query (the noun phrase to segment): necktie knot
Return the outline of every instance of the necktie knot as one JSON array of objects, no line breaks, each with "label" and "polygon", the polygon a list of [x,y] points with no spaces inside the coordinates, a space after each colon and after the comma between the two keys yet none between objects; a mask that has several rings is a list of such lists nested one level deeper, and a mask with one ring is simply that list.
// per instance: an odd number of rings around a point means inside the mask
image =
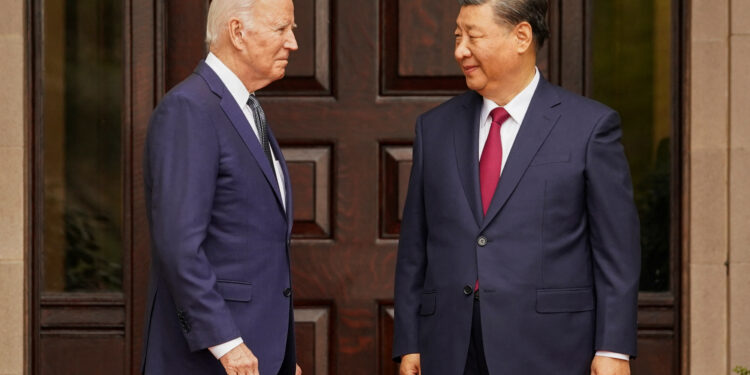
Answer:
[{"label": "necktie knot", "polygon": [[490,112],[490,116],[491,116],[493,120],[493,124],[497,123],[495,124],[501,125],[507,120],[510,118],[510,114],[502,107],[497,107]]}]

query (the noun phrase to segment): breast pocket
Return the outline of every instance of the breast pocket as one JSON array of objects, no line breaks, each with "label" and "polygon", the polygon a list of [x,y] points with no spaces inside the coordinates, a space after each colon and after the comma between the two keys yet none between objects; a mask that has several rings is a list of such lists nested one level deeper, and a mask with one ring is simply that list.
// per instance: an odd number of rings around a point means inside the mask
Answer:
[{"label": "breast pocket", "polygon": [[549,164],[558,163],[566,163],[570,162],[571,158],[570,152],[557,152],[553,153],[549,153],[537,154],[532,161],[531,165],[533,166]]}]

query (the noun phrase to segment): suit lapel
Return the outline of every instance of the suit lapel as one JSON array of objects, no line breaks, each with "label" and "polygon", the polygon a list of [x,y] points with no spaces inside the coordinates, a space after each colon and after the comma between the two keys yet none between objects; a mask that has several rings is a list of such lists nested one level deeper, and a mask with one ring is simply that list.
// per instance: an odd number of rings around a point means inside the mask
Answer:
[{"label": "suit lapel", "polygon": [[477,225],[482,224],[482,210],[479,185],[478,148],[479,117],[482,103],[482,97],[476,93],[472,92],[467,102],[463,104],[461,111],[458,111],[457,117],[454,121],[456,125],[453,126],[454,132],[454,143],[457,165],[459,174],[466,198],[474,216]]},{"label": "suit lapel", "polygon": [[274,155],[279,161],[282,172],[285,189],[286,215],[288,226],[288,234],[291,234],[293,219],[293,204],[290,177],[284,156],[276,139],[269,125],[268,129],[269,135],[269,139]]},{"label": "suit lapel", "polygon": [[264,175],[267,181],[271,186],[278,201],[279,205],[283,206],[277,181],[271,165],[270,166],[257,137],[253,131],[250,124],[234,98],[228,91],[214,71],[203,61],[201,61],[195,71],[199,75],[206,81],[212,91],[221,98],[220,105],[241,138],[250,151]]},{"label": "suit lapel", "polygon": [[488,211],[481,225],[481,230],[485,229],[493,219],[501,210],[515,189],[539,149],[546,139],[559,118],[559,114],[555,108],[560,102],[552,87],[541,77],[538,86],[513,145]]}]

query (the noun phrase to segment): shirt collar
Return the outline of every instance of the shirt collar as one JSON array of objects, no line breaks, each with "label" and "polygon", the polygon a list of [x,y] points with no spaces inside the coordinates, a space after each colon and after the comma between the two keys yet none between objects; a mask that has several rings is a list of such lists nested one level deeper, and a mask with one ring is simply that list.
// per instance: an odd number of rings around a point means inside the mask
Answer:
[{"label": "shirt collar", "polygon": [[[531,101],[540,80],[540,74],[538,68],[535,67],[535,74],[531,82],[507,104],[504,107],[514,121],[518,124],[522,124]],[[480,115],[481,115],[480,127],[485,127],[487,122],[486,120],[494,108],[501,107],[497,104],[488,98],[483,98],[483,104]]]},{"label": "shirt collar", "polygon": [[204,62],[217,74],[219,78],[229,91],[232,96],[237,102],[240,108],[244,108],[247,104],[250,95],[251,95],[237,75],[233,72],[216,56],[210,51]]}]

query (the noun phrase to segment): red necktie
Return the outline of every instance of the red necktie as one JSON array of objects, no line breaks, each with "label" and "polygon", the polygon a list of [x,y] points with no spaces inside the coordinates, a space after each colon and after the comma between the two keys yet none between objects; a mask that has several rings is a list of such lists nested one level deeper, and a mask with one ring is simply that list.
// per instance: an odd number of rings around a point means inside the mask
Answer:
[{"label": "red necktie", "polygon": [[[479,163],[480,187],[484,215],[486,215],[488,209],[500,178],[502,163],[502,145],[500,131],[500,127],[510,116],[506,110],[500,106],[490,111],[490,115],[493,119],[487,140],[486,140]],[[474,291],[477,292],[479,287],[479,280],[476,280]]]},{"label": "red necktie", "polygon": [[500,107],[491,110],[490,115],[493,120],[491,126],[479,163],[480,187],[484,214],[486,215],[488,209],[500,178],[502,163],[502,145],[500,131],[500,127],[510,116],[504,108]]}]

